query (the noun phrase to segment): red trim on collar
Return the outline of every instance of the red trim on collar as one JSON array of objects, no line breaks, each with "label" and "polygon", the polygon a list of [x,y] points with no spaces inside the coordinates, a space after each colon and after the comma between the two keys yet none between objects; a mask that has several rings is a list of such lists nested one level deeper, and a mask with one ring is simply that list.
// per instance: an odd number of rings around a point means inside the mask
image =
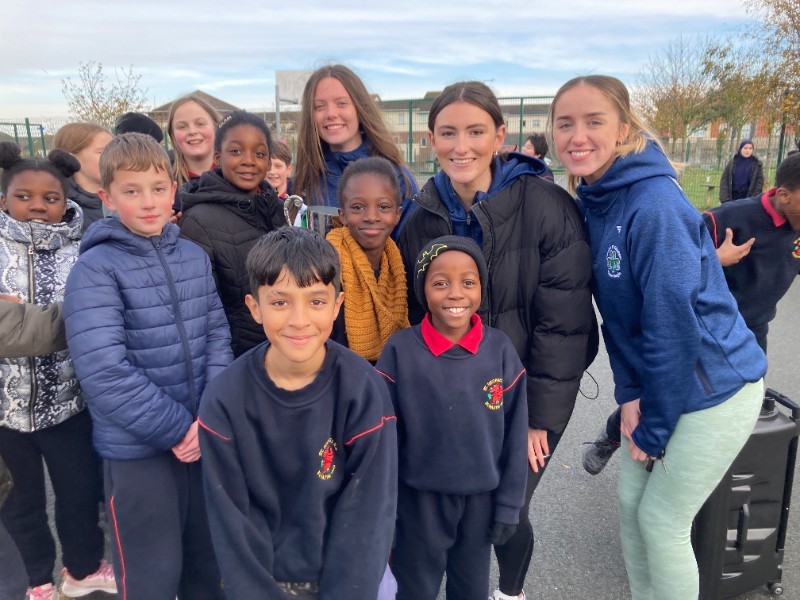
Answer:
[{"label": "red trim on collar", "polygon": [[777,188],[772,188],[761,196],[761,202],[764,209],[772,219],[773,223],[776,227],[780,227],[786,223],[787,219],[777,212],[772,204],[771,200],[776,194]]},{"label": "red trim on collar", "polygon": [[473,314],[470,320],[470,329],[457,343],[450,340],[435,329],[430,320],[430,314],[427,312],[421,324],[421,334],[427,346],[434,356],[439,356],[457,344],[472,354],[476,354],[483,336],[483,327],[482,322],[477,313]]}]

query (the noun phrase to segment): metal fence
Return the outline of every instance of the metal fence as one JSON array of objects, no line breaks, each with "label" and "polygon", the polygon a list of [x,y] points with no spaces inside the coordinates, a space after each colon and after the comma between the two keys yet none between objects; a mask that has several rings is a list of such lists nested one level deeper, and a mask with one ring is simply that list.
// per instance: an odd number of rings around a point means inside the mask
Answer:
[{"label": "metal fence", "polygon": [[[727,141],[707,138],[691,138],[687,141],[663,139],[663,143],[670,157],[682,166],[679,171],[679,182],[694,205],[701,211],[717,205],[721,173],[730,157]],[[440,169],[428,139],[428,116],[434,97],[428,98],[378,101],[379,108],[389,129],[405,160],[421,184]],[[520,148],[528,134],[545,131],[552,96],[527,96],[523,97],[507,97],[499,99],[507,129],[504,150],[514,150]],[[52,146],[53,137],[61,126],[75,120],[66,116],[7,119],[0,118],[0,139],[15,141],[29,156],[44,156]],[[779,157],[779,137],[776,133],[766,137],[754,139],[755,153],[764,164],[765,187],[771,187]],[[281,113],[281,131],[277,136],[295,150],[297,142],[297,126],[299,113],[295,110]],[[558,184],[566,185],[566,174],[550,149],[547,157]],[[275,130],[275,112],[260,108],[249,111],[258,114]],[[170,145],[165,134],[165,146]]]}]

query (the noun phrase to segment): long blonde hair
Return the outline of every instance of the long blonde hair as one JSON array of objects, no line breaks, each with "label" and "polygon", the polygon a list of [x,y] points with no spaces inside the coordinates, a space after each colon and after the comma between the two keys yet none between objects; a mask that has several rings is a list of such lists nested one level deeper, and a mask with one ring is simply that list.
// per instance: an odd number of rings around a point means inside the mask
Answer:
[{"label": "long blonde hair", "polygon": [[175,114],[178,108],[186,103],[193,102],[202,108],[213,122],[215,127],[219,125],[220,120],[220,116],[214,108],[204,99],[194,94],[190,94],[179,98],[174,101],[170,107],[168,118],[167,128],[170,141],[174,154],[174,165],[173,169],[178,188],[190,179],[188,167],[182,152],[175,143],[174,129],[173,131]]},{"label": "long blonde hair", "polygon": [[299,123],[296,168],[292,189],[311,202],[322,193],[321,181],[326,177],[325,159],[321,140],[314,118],[314,93],[319,82],[326,78],[335,78],[342,84],[353,102],[361,131],[370,144],[370,155],[386,158],[402,173],[405,183],[406,194],[413,188],[408,176],[402,168],[404,164],[401,153],[388,130],[375,102],[368,92],[363,82],[353,71],[344,65],[332,64],[320,68],[311,75],[303,91],[301,119]]},{"label": "long blonde hair", "polygon": [[97,134],[102,133],[112,134],[109,130],[97,124],[86,122],[75,122],[66,124],[59,129],[56,133],[53,142],[53,147],[64,150],[74,155],[80,152],[89,146],[92,142]]},{"label": "long blonde hair", "polygon": [[[574,78],[562,85],[557,92],[552,101],[548,118],[548,136],[553,146],[553,132],[555,113],[555,106],[562,95],[569,90],[581,85],[592,86],[603,94],[615,108],[621,123],[628,125],[628,132],[624,140],[615,148],[615,159],[643,151],[649,142],[654,142],[663,152],[664,149],[656,134],[632,109],[627,88],[621,81],[611,76],[599,75],[588,75]],[[581,179],[579,176],[568,174],[568,189],[573,195]]]}]

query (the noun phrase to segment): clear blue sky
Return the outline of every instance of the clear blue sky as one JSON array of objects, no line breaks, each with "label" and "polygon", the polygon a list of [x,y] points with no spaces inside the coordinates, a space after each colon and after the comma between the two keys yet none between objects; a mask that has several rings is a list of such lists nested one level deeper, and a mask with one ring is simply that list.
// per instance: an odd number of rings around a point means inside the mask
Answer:
[{"label": "clear blue sky", "polygon": [[551,94],[570,77],[591,72],[615,75],[630,85],[649,57],[679,36],[706,34],[740,37],[750,19],[740,0],[509,0],[505,1],[399,0],[392,2],[297,0],[270,1],[150,0],[107,2],[82,0],[25,2],[4,0],[0,20],[0,119],[68,114],[61,90],[61,78],[76,77],[78,64],[92,60],[101,62],[113,78],[114,68],[133,65],[155,106],[198,88],[245,109],[273,108],[276,69],[312,69],[328,61],[342,62],[358,71],[370,90],[385,99],[418,97],[461,79],[483,79],[500,95]]}]

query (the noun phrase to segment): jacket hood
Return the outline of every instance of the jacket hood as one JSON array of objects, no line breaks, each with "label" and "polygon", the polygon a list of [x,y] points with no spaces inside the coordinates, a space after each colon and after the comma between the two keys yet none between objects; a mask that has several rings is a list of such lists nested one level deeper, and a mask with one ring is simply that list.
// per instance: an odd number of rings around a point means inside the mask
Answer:
[{"label": "jacket hood", "polygon": [[339,174],[343,173],[344,169],[353,161],[369,156],[371,147],[366,137],[362,134],[362,142],[355,150],[344,152],[333,152],[327,144],[323,142],[323,151],[327,173]]},{"label": "jacket hood", "polygon": [[0,236],[12,241],[27,244],[32,244],[36,250],[55,250],[80,239],[82,234],[83,215],[80,206],[71,199],[67,199],[67,209],[64,222],[50,225],[41,223],[17,221],[4,212],[0,211]]},{"label": "jacket hood", "polygon": [[110,217],[97,222],[85,232],[80,248],[81,255],[97,245],[105,243],[113,243],[131,254],[144,255],[153,252],[155,242],[163,248],[176,245],[180,231],[177,225],[166,223],[161,235],[146,238],[133,233],[115,217]]},{"label": "jacket hood", "polygon": [[668,177],[676,180],[676,173],[666,156],[654,142],[649,141],[643,151],[617,158],[602,177],[596,182],[592,184],[583,183],[577,187],[576,193],[587,209],[597,212],[604,212],[613,203],[617,196],[615,192],[648,179],[656,177]]},{"label": "jacket hood", "polygon": [[[513,183],[517,179],[523,175],[529,174],[538,176],[545,172],[545,165],[541,160],[521,153],[511,152],[504,157],[499,156],[495,157],[492,167],[493,178],[489,188],[486,192],[477,192],[473,201],[473,205],[490,198]],[[466,217],[466,212],[452,185],[452,183],[444,170],[440,170],[433,179],[439,194],[447,208],[452,219],[463,221]]]},{"label": "jacket hood", "polygon": [[77,203],[79,206],[91,209],[101,210],[103,206],[102,200],[100,199],[99,195],[88,192],[82,188],[71,178],[69,182],[70,187],[69,198]]}]

